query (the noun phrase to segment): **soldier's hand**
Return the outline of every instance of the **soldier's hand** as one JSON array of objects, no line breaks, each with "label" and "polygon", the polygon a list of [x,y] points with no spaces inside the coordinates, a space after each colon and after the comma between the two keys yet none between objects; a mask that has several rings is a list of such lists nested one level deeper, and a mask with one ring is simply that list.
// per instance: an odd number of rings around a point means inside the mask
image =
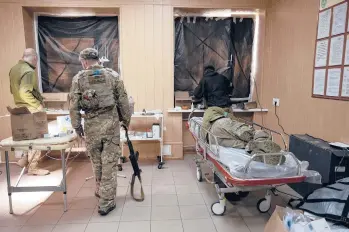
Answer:
[{"label": "soldier's hand", "polygon": [[76,134],[80,137],[83,137],[84,135],[84,131],[82,126],[81,125],[77,128],[75,128],[75,130]]},{"label": "soldier's hand", "polygon": [[120,125],[122,128],[127,130],[128,128],[129,127],[125,124],[126,123],[122,121]]}]

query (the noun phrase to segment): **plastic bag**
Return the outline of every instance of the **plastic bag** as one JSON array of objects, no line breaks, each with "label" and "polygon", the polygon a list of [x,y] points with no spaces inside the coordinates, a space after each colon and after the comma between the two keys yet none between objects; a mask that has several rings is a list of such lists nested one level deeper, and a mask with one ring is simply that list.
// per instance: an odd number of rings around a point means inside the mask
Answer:
[{"label": "plastic bag", "polygon": [[304,231],[305,227],[311,222],[311,219],[299,212],[293,210],[289,208],[286,208],[285,210],[285,214],[283,219],[284,225],[287,231],[292,232],[299,232]]}]

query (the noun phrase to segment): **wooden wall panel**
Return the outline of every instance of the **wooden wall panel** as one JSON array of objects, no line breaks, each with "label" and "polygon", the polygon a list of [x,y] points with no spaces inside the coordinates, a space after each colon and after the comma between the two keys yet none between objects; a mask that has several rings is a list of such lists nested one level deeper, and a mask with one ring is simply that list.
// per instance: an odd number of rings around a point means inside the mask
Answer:
[{"label": "wooden wall panel", "polygon": [[154,62],[153,63],[155,57],[154,54],[154,49],[156,45],[154,39],[155,38],[154,31],[154,5],[145,5],[145,16],[144,23],[146,26],[144,39],[145,53],[145,67],[143,75],[140,77],[144,79],[145,95],[146,100],[145,107],[147,109],[152,109],[156,108],[155,101],[156,94],[155,89],[155,70],[156,68]]},{"label": "wooden wall panel", "polygon": [[24,25],[25,37],[26,47],[29,48],[27,47],[35,48],[34,23],[33,13],[23,8],[22,10],[23,14],[23,21]]},{"label": "wooden wall panel", "polygon": [[22,8],[17,5],[11,4],[0,4],[0,13],[1,17],[0,24],[0,44],[2,44],[2,50],[0,54],[1,67],[0,72],[0,91],[1,95],[0,102],[0,117],[7,114],[6,106],[8,105],[13,106],[14,104],[12,96],[10,92],[9,77],[8,75],[11,67],[15,65],[22,56],[25,46],[25,41]]},{"label": "wooden wall panel", "polygon": [[164,41],[162,39],[163,29],[162,25],[163,23],[162,18],[163,20],[163,15],[162,6],[161,6],[155,5],[157,6],[154,6],[154,38],[154,64],[155,74],[154,79],[155,77],[154,88],[155,95],[154,98],[155,102],[155,106],[160,109],[163,108],[163,91],[164,91],[162,87],[163,85],[163,68],[164,68],[162,64],[163,58],[163,49],[162,51]]},{"label": "wooden wall panel", "polygon": [[[281,131],[274,113],[274,108],[272,104],[272,98],[276,97],[280,99],[280,107],[277,108],[281,123],[287,132],[292,134],[301,133],[305,133],[331,141],[349,142],[349,135],[348,131],[349,125],[349,102],[312,98],[312,75],[318,12],[319,0],[294,0],[290,1],[284,0],[272,0],[267,11],[264,68],[262,87],[262,103],[264,107],[269,108],[269,113],[264,116],[264,124],[276,130]],[[261,122],[261,118],[257,119]]]},{"label": "wooden wall panel", "polygon": [[264,8],[269,0],[97,0],[59,0],[55,1],[41,0],[0,0],[0,3],[10,3],[33,7],[59,7],[79,7],[83,6],[87,8],[88,7],[107,7],[127,5],[144,4],[165,5],[169,5],[179,7],[213,7],[217,8],[222,7],[247,8]]}]

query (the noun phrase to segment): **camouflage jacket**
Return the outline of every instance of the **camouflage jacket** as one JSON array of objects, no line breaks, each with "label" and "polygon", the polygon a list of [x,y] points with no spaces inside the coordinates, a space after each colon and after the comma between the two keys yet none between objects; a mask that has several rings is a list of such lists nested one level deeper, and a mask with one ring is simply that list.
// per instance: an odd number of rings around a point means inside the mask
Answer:
[{"label": "camouflage jacket", "polygon": [[70,103],[70,115],[73,128],[78,128],[81,124],[81,117],[80,110],[85,111],[86,117],[92,117],[96,116],[100,113],[113,110],[116,106],[119,116],[119,120],[123,122],[127,126],[129,125],[131,117],[127,93],[124,87],[123,81],[119,79],[119,77],[117,73],[111,69],[105,68],[103,66],[96,64],[85,70],[81,71],[73,78],[71,90],[69,95]]}]

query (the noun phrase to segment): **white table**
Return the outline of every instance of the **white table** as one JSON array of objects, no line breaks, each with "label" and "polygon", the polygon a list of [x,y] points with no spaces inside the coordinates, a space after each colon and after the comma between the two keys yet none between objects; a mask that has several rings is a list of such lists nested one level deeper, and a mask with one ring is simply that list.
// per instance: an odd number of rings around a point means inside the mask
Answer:
[{"label": "white table", "polygon": [[[12,137],[5,139],[0,142],[0,151],[5,151],[6,173],[7,179],[8,195],[10,211],[10,214],[13,214],[12,199],[12,193],[19,192],[40,192],[44,191],[63,192],[64,206],[64,211],[67,211],[67,202],[66,171],[66,162],[65,154],[66,149],[72,148],[77,137],[76,133],[62,137],[48,138],[42,138],[33,140],[13,141]],[[24,172],[25,168],[23,168],[15,186],[11,185],[10,169],[9,160],[9,151],[17,151],[29,151],[33,150],[46,151],[61,151],[62,173],[62,180],[59,186],[41,186],[19,187],[18,185],[22,176]],[[49,123],[49,133],[54,134],[57,132],[57,124],[55,121]],[[68,153],[68,159],[70,154]]]}]

